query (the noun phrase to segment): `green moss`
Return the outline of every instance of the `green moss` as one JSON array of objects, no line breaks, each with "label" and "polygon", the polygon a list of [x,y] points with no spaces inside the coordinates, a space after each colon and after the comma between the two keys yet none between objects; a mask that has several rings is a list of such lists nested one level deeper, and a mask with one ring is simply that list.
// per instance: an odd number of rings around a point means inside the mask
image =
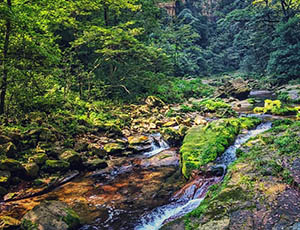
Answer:
[{"label": "green moss", "polygon": [[67,170],[70,166],[70,163],[66,161],[60,160],[47,160],[44,166],[43,167],[44,170],[48,172],[54,172],[63,170]]},{"label": "green moss", "polygon": [[217,121],[211,123],[204,127],[202,126],[195,127],[189,130],[185,138],[182,146],[180,150],[182,161],[182,172],[185,177],[188,178],[193,170],[198,169],[202,166],[208,163],[213,161],[224,152],[227,147],[232,144],[235,138],[239,133],[241,129],[249,129],[254,127],[259,124],[260,120],[256,118],[231,118],[229,119],[224,119]]},{"label": "green moss", "polygon": [[80,224],[80,220],[78,215],[74,210],[70,209],[67,209],[65,210],[67,215],[63,217],[63,221],[67,224],[69,229],[76,229]]},{"label": "green moss", "polygon": [[274,101],[267,99],[266,101],[265,99],[264,107],[258,107],[254,108],[254,112],[256,113],[260,113],[278,115],[296,115],[298,111],[298,108],[296,107],[291,107],[283,106],[280,100],[274,100]]},{"label": "green moss", "polygon": [[21,225],[21,229],[24,230],[38,230],[38,225],[34,223],[33,223],[29,220],[23,219]]}]

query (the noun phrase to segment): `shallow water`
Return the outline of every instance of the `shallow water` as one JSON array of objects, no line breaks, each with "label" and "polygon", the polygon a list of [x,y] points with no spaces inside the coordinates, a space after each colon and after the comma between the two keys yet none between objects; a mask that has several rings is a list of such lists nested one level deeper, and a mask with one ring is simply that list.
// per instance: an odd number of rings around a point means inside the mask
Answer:
[{"label": "shallow water", "polygon": [[[169,204],[156,208],[150,212],[144,214],[137,224],[134,230],[158,230],[165,224],[180,217],[181,217],[197,208],[205,197],[206,193],[211,185],[218,183],[222,180],[224,175],[220,176],[221,177],[203,178],[200,177],[195,179],[189,183],[185,186],[173,196]],[[259,125],[256,129],[248,131],[246,134],[239,135],[233,145],[228,148],[221,157],[217,159],[216,164],[217,167],[222,167],[225,169],[230,164],[236,160],[236,151],[241,145],[247,141],[252,137],[256,136],[271,128],[272,124],[271,122],[266,122]]]}]

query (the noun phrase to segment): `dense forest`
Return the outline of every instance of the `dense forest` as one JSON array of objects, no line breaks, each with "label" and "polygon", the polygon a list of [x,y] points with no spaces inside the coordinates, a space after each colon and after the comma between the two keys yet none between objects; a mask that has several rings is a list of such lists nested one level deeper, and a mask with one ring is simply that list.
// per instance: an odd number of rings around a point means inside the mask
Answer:
[{"label": "dense forest", "polygon": [[[72,229],[90,230],[101,229],[113,230],[122,229],[158,229],[164,225],[166,229],[299,229],[300,209],[294,205],[300,202],[299,189],[300,162],[299,158],[300,108],[300,0],[75,0],[1,0],[0,8],[0,229]],[[186,189],[196,185],[202,189],[189,196],[189,201],[205,200],[189,210],[191,203],[184,203],[185,211],[167,217],[166,210],[177,210],[187,196]],[[234,146],[234,157],[222,157],[230,146]],[[147,216],[152,209],[155,216],[166,216],[165,220],[156,220]],[[280,210],[278,204],[291,207],[282,211],[280,219],[274,209]],[[259,220],[260,213],[264,213],[271,221]],[[166,207],[159,214],[155,213],[157,207]],[[292,204],[280,196],[291,197]],[[102,200],[90,200],[100,194]],[[170,198],[172,207],[165,206]],[[258,199],[263,207],[257,204]]]}]

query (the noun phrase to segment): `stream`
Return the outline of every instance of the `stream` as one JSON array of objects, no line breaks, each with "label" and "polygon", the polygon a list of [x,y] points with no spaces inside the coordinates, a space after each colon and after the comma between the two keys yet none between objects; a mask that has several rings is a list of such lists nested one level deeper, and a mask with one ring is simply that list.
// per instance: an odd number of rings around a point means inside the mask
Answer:
[{"label": "stream", "polygon": [[108,167],[104,169],[84,174],[56,188],[48,193],[37,196],[16,201],[7,202],[1,206],[1,212],[5,213],[15,213],[21,216],[33,207],[44,200],[59,200],[64,202],[76,211],[84,224],[79,230],[158,230],[161,226],[186,214],[197,208],[205,196],[210,186],[222,181],[226,172],[226,167],[236,159],[235,153],[237,149],[250,138],[255,136],[271,128],[271,122],[264,122],[255,129],[242,134],[238,136],[234,144],[227,149],[222,156],[217,159],[214,167],[219,173],[211,173],[214,175],[199,175],[188,182],[183,179],[181,175],[179,162],[180,156],[177,148],[170,148],[166,142],[161,138],[160,134],[156,134],[149,136],[152,139],[151,150],[135,156],[125,157],[116,157],[111,159]]},{"label": "stream", "polygon": [[245,134],[240,134],[236,139],[233,145],[231,146],[224,152],[222,156],[218,158],[214,167],[219,168],[223,168],[223,175],[209,178],[203,178],[199,177],[195,179],[191,182],[186,185],[171,198],[171,203],[160,207],[156,208],[150,212],[145,214],[138,223],[134,230],[157,230],[165,224],[171,221],[181,217],[186,214],[192,211],[199,206],[201,202],[205,197],[206,193],[211,185],[221,182],[224,177],[226,170],[227,166],[236,160],[236,150],[244,143],[251,138],[271,128],[272,124],[271,122],[266,122],[261,124],[255,129],[250,131]]}]

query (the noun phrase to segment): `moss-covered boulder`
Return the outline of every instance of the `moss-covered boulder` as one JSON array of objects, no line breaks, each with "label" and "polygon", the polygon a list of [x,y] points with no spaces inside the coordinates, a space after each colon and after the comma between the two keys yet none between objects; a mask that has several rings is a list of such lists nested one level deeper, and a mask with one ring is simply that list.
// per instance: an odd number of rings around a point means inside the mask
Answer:
[{"label": "moss-covered boulder", "polygon": [[[212,229],[223,230],[228,229],[232,230],[273,229],[282,229],[289,230],[298,229],[300,217],[300,205],[299,183],[300,161],[299,157],[300,147],[299,143],[300,139],[300,122],[294,122],[290,120],[279,120],[274,122],[272,127],[269,131],[252,138],[239,149],[238,159],[229,168],[222,184],[217,184],[211,187],[199,207],[181,219],[180,222],[183,227],[178,229]],[[178,221],[168,224],[165,229],[177,229]]]},{"label": "moss-covered boulder", "polygon": [[108,165],[106,161],[97,157],[96,157],[89,159],[83,163],[84,167],[90,170],[102,169],[107,167]]},{"label": "moss-covered boulder", "polygon": [[128,137],[128,143],[131,145],[135,145],[149,143],[149,137],[142,135],[138,135],[140,136],[132,136]]},{"label": "moss-covered boulder", "polygon": [[247,129],[252,128],[258,124],[259,124],[260,120],[256,118],[231,118],[227,119],[223,119],[216,121],[212,122],[205,126],[200,126],[191,128],[184,139],[183,144],[180,151],[182,158],[182,173],[187,179],[191,174],[193,170],[199,170],[203,166],[213,161],[225,151],[233,142],[235,138],[239,133],[243,129]]},{"label": "moss-covered boulder", "polygon": [[0,169],[3,170],[11,172],[13,174],[17,174],[25,172],[24,166],[18,161],[14,159],[8,158],[7,158],[0,161]]},{"label": "moss-covered boulder", "polygon": [[7,185],[11,177],[11,173],[8,171],[0,171],[0,185]]},{"label": "moss-covered boulder", "polygon": [[59,158],[64,161],[68,162],[72,168],[77,168],[81,167],[82,163],[82,160],[80,156],[76,151],[72,150],[67,150],[65,151],[61,154],[60,154]]},{"label": "moss-covered boulder", "polygon": [[32,163],[23,164],[24,167],[26,171],[27,176],[32,179],[34,179],[38,177],[39,173],[39,169],[40,169],[38,165],[36,163],[32,162]]},{"label": "moss-covered boulder", "polygon": [[52,173],[50,172],[64,171],[68,170],[70,166],[70,163],[66,161],[62,160],[46,160],[45,164],[42,169],[47,172],[48,172]]},{"label": "moss-covered boulder", "polygon": [[23,216],[22,221],[22,228],[29,230],[36,230],[40,229],[47,230],[64,230],[79,229],[80,225],[79,215],[73,210],[66,205],[66,204],[59,201],[46,201],[36,206],[30,211]]},{"label": "moss-covered boulder", "polygon": [[104,145],[104,150],[109,154],[116,154],[121,153],[124,149],[124,145],[120,143],[109,143]]},{"label": "moss-covered boulder", "polygon": [[29,162],[33,162],[39,165],[43,165],[46,161],[48,158],[47,154],[43,152],[41,153],[39,153],[34,155],[29,158]]},{"label": "moss-covered boulder", "polygon": [[267,99],[264,103],[264,107],[255,107],[253,111],[254,111],[254,113],[264,114],[283,115],[295,115],[298,113],[299,109],[298,107],[293,107],[283,106],[280,100],[271,100]]},{"label": "moss-covered boulder", "polygon": [[20,226],[21,222],[18,220],[9,216],[0,216],[0,228],[4,230],[15,229]]},{"label": "moss-covered boulder", "polygon": [[8,157],[11,157],[12,158],[16,156],[17,152],[17,148],[14,143],[10,142],[6,143],[2,145],[0,145],[0,155],[2,154]]}]

